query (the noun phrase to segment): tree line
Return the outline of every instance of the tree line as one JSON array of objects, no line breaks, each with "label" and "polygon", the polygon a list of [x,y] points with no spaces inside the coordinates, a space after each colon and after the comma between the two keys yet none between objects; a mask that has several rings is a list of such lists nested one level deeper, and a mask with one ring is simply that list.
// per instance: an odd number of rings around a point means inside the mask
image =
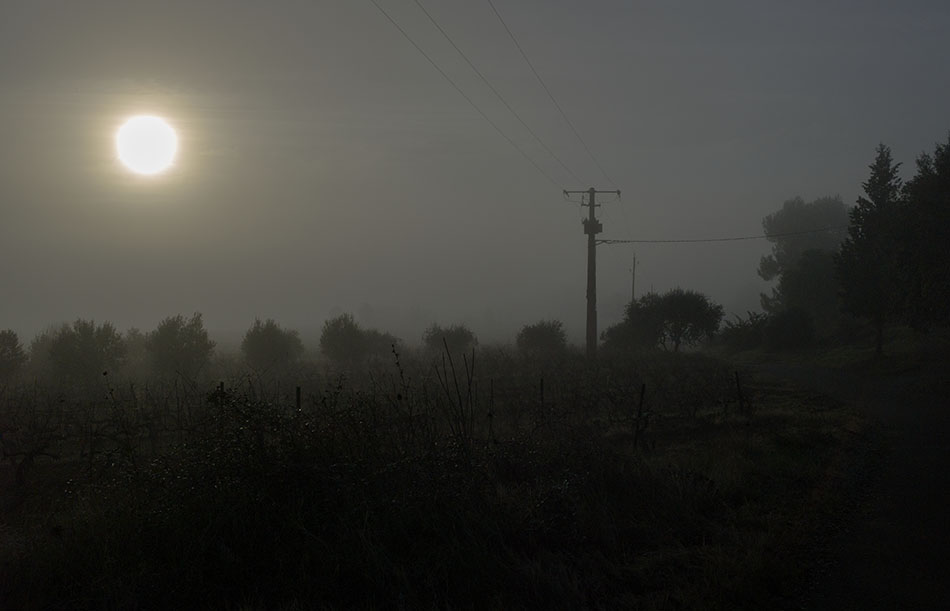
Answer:
[{"label": "tree line", "polygon": [[937,144],[933,153],[922,153],[916,160],[916,174],[904,184],[898,174],[902,163],[894,162],[889,146],[878,145],[862,194],[851,208],[839,196],[821,197],[808,203],[799,196],[785,202],[781,209],[763,218],[762,225],[772,244],[771,252],[760,259],[757,271],[763,280],[776,282],[773,288],[760,296],[761,311],[723,321],[723,309],[701,293],[678,288],[661,295],[652,292],[628,304],[623,321],[601,334],[606,350],[665,348],[674,351],[714,339],[730,348],[747,349],[793,350],[810,347],[820,341],[854,341],[867,326],[873,331],[876,353],[882,353],[886,326],[902,323],[920,331],[948,323],[950,316],[950,136],[946,144]]},{"label": "tree line", "polygon": [[873,331],[875,350],[879,355],[883,349],[885,328],[892,324],[905,324],[919,331],[946,324],[950,315],[950,166],[950,137],[947,143],[936,145],[933,153],[922,153],[916,160],[916,174],[905,183],[900,177],[901,162],[895,162],[890,147],[879,144],[867,178],[862,184],[863,193],[849,209],[839,197],[823,197],[808,203],[799,198],[787,201],[780,210],[763,219],[765,234],[787,234],[772,238],[772,252],[761,259],[758,269],[760,278],[777,281],[773,290],[761,296],[762,313],[749,313],[747,317],[726,322],[720,336],[725,342],[740,348],[762,345],[778,349],[805,347],[822,338],[852,339],[864,325]]},{"label": "tree line", "polygon": [[[26,348],[15,332],[9,329],[0,331],[0,382],[27,370],[32,375],[49,375],[66,383],[87,382],[119,371],[133,375],[194,380],[206,372],[215,355],[216,343],[210,339],[201,314],[197,313],[188,318],[180,314],[163,319],[154,330],[144,333],[135,327],[121,334],[112,323],[80,319],[72,323],[49,328],[35,336]],[[403,341],[390,333],[362,327],[351,314],[346,313],[325,321],[319,341],[319,351],[327,360],[345,370],[392,358],[397,347],[404,348]],[[303,360],[306,351],[298,331],[282,327],[272,319],[256,319],[244,335],[240,345],[241,362],[250,370],[261,375],[284,371]],[[561,322],[556,320],[542,320],[536,323],[524,325],[516,337],[516,349],[527,355],[560,355],[568,350],[567,338]],[[429,355],[447,350],[451,354],[467,353],[479,343],[475,333],[464,324],[441,325],[433,323],[424,331],[421,348]]]},{"label": "tree line", "polygon": [[[797,196],[763,219],[762,226],[772,242],[772,253],[761,258],[757,272],[762,279],[777,282],[768,294],[761,294],[762,311],[725,321],[723,308],[699,292],[677,288],[661,295],[652,292],[628,304],[623,321],[606,329],[601,336],[606,351],[647,348],[675,351],[715,339],[735,348],[795,349],[808,346],[820,338],[850,336],[865,322],[874,330],[876,352],[882,352],[885,327],[899,322],[921,331],[949,322],[950,307],[950,135],[947,142],[917,157],[914,177],[903,183],[889,147],[880,143],[856,206],[848,208],[839,196],[821,197],[809,203]],[[208,366],[215,348],[198,313],[188,319],[180,314],[163,319],[155,330],[145,333],[133,328],[121,335],[112,324],[81,319],[36,335],[27,351],[12,330],[0,331],[0,379],[14,375],[28,362],[65,380],[86,379],[137,360],[159,375],[193,378]],[[325,321],[319,343],[320,350],[330,361],[350,367],[388,356],[401,341],[390,333],[362,328],[349,313]],[[288,366],[303,357],[304,347],[297,331],[283,328],[272,319],[256,320],[244,335],[240,349],[246,365],[259,373]],[[515,344],[521,352],[534,355],[559,354],[568,348],[562,322],[543,320],[520,329]],[[433,323],[422,336],[424,350],[466,352],[478,344],[475,334],[463,324],[443,327]]]},{"label": "tree line", "polygon": [[950,174],[950,136],[948,142],[936,146],[934,152],[921,154],[916,161],[916,174],[904,184],[898,174],[901,163],[894,163],[889,147],[880,144],[868,178],[863,184],[865,194],[851,211],[851,225],[848,236],[835,260],[844,309],[871,322],[875,331],[876,351],[882,351],[884,325],[900,321],[918,330],[926,330],[934,326],[946,324],[950,315]]}]

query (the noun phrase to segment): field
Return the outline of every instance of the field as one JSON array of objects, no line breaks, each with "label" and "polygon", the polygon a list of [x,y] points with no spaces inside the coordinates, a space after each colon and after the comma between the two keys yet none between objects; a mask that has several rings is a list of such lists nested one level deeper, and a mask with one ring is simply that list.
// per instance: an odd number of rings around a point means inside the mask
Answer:
[{"label": "field", "polygon": [[97,380],[84,388],[61,388],[42,382],[8,385],[0,398],[0,422],[6,459],[0,465],[0,607],[21,609],[202,608],[253,609],[368,608],[774,608],[795,599],[806,578],[821,530],[831,526],[854,466],[864,462],[873,432],[855,413],[831,400],[765,380],[699,354],[654,354],[605,358],[592,365],[576,354],[542,361],[487,347],[465,355],[399,355],[360,372],[296,371],[277,377],[236,376],[223,382]]}]

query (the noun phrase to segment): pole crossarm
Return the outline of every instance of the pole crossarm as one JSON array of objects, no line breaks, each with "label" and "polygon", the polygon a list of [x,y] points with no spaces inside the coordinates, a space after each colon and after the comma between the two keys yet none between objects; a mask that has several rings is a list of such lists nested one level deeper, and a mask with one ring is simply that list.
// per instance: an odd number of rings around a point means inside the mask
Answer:
[{"label": "pole crossarm", "polygon": [[[599,194],[615,194],[619,197],[621,194],[621,190],[605,190],[587,189],[585,190],[563,190],[563,195],[568,196],[574,194],[588,194],[592,193]],[[585,206],[590,204],[581,204]]]}]

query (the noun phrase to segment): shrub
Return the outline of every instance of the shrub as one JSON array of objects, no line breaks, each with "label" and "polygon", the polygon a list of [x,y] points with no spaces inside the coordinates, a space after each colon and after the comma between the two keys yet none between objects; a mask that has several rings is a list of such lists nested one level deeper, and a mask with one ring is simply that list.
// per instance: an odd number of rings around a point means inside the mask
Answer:
[{"label": "shrub", "polygon": [[762,344],[765,327],[769,320],[767,314],[748,311],[745,319],[735,314],[735,321],[725,321],[724,325],[718,336],[720,343],[729,348],[738,350],[751,349],[758,347]]}]

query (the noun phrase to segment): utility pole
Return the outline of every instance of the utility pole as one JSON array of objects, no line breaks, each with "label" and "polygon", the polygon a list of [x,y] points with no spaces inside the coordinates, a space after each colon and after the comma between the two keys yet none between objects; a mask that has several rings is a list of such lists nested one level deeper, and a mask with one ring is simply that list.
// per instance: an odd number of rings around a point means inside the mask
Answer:
[{"label": "utility pole", "polygon": [[631,302],[636,302],[636,290],[635,292],[636,284],[636,272],[637,262],[636,255],[634,252],[632,262],[632,271],[631,294]]},{"label": "utility pole", "polygon": [[585,191],[564,191],[565,195],[588,193],[588,202],[581,205],[589,207],[589,215],[587,219],[583,219],[584,232],[588,237],[587,293],[586,342],[586,352],[588,357],[592,359],[596,356],[597,338],[596,283],[596,235],[602,232],[603,226],[597,219],[595,213],[597,193],[614,193],[620,196],[620,190],[613,191],[597,190],[592,187]]}]

